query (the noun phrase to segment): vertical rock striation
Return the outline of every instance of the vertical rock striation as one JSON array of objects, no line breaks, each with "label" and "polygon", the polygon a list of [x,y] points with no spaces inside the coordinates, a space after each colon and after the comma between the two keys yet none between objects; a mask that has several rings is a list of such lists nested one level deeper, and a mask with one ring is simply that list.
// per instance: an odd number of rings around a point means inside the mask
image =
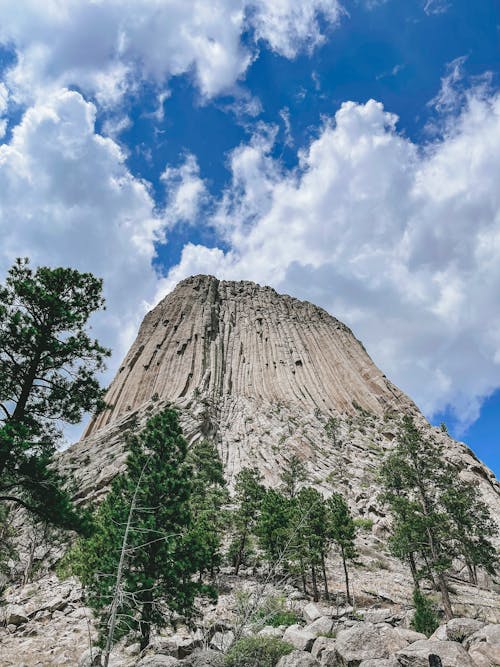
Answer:
[{"label": "vertical rock striation", "polygon": [[297,412],[316,409],[330,413],[355,413],[357,406],[379,416],[390,408],[409,407],[409,400],[390,383],[370,359],[362,345],[347,327],[320,308],[249,282],[218,281],[215,277],[199,275],[184,280],[144,319],[137,337],[109,389],[106,399],[112,407],[89,425],[86,436],[144,406],[154,397],[175,402],[190,397],[203,395],[215,401],[232,397],[246,398],[267,403],[280,403],[293,406]]}]

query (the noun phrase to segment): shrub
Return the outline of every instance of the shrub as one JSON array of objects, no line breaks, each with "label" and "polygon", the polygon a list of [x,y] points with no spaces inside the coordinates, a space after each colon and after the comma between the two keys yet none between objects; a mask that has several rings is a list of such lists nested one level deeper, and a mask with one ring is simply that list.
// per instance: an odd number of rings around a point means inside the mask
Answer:
[{"label": "shrub", "polygon": [[264,602],[261,608],[256,611],[253,618],[260,626],[269,625],[275,627],[292,625],[300,621],[301,617],[296,611],[287,608],[286,603],[286,597],[279,595],[268,597]]},{"label": "shrub", "polygon": [[369,518],[358,517],[354,519],[354,523],[356,527],[361,529],[362,530],[371,531],[371,530],[373,526],[374,522],[373,520]]},{"label": "shrub", "polygon": [[430,600],[423,595],[419,589],[415,588],[413,595],[413,601],[415,608],[415,614],[410,625],[415,631],[423,633],[427,636],[429,636],[436,630],[439,625],[439,622],[434,610],[433,606]]},{"label": "shrub", "polygon": [[274,637],[254,636],[241,639],[233,644],[226,655],[224,663],[225,667],[275,667],[280,658],[291,653],[294,649],[293,645]]}]

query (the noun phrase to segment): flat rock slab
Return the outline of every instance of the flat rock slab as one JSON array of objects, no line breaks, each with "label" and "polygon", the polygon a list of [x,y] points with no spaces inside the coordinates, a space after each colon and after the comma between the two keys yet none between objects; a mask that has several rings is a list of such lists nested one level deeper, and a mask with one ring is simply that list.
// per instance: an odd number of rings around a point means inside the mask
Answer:
[{"label": "flat rock slab", "polygon": [[420,640],[398,651],[396,655],[400,665],[404,667],[475,667],[474,663],[469,655],[462,645],[456,642],[433,640]]},{"label": "flat rock slab", "polygon": [[287,655],[282,657],[277,664],[277,667],[321,667],[320,663],[308,653],[303,651],[296,650],[291,653]]}]

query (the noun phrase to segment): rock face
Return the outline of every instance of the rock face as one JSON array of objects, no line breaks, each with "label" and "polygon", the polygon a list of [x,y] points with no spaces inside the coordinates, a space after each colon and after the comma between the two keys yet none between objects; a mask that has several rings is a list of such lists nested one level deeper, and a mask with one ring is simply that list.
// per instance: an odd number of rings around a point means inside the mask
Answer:
[{"label": "rock face", "polygon": [[113,408],[96,419],[87,430],[87,436],[146,404],[153,396],[175,402],[200,392],[213,398],[232,401],[242,398],[273,404],[285,403],[294,405],[297,411],[354,412],[354,404],[377,415],[408,400],[382,374],[347,327],[323,310],[309,303],[277,294],[273,289],[248,282],[220,281],[211,276],[194,276],[184,281],[153,310],[144,319],[137,337],[110,388],[106,398]]},{"label": "rock face", "polygon": [[[80,499],[99,496],[123,462],[123,432],[135,419],[144,424],[146,417],[169,403],[180,409],[183,431],[189,442],[208,436],[217,442],[230,482],[242,467],[256,464],[268,484],[277,484],[282,468],[294,453],[310,468],[312,480],[326,491],[337,484],[356,503],[360,513],[375,521],[382,535],[387,528],[373,488],[374,472],[384,451],[390,448],[398,430],[395,418],[405,412],[412,413],[423,428],[431,429],[414,404],[382,374],[349,329],[321,308],[249,282],[220,281],[211,276],[194,276],[184,281],[145,317],[136,339],[108,390],[107,401],[112,407],[89,424],[84,438],[62,456],[63,465],[78,476]],[[461,474],[480,483],[487,501],[498,510],[500,486],[491,472],[478,461],[468,448],[433,428],[433,435],[444,443],[449,459],[457,465]],[[326,421],[334,415],[338,421],[338,432],[334,438],[325,431]]]}]

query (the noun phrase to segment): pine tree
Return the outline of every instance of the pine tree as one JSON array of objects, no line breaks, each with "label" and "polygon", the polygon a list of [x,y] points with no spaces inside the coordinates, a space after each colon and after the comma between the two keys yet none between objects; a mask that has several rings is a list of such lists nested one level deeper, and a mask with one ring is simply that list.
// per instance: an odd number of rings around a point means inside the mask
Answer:
[{"label": "pine tree", "polygon": [[77,423],[85,412],[95,412],[104,408],[103,393],[94,374],[103,369],[103,360],[110,353],[89,337],[86,327],[90,314],[103,307],[102,282],[90,274],[69,269],[40,267],[33,273],[27,260],[18,260],[9,271],[4,287],[0,286],[0,499],[22,506],[40,519],[65,528],[88,529],[88,522],[75,512],[67,492],[63,490],[64,479],[50,466],[60,434],[56,424],[60,422]]},{"label": "pine tree", "polygon": [[189,536],[191,553],[196,555],[200,580],[207,569],[213,577],[215,569],[221,564],[221,546],[222,538],[228,522],[228,512],[225,508],[229,499],[222,461],[215,445],[207,439],[194,443],[188,454],[188,460],[193,470],[191,499],[190,501],[192,520]]},{"label": "pine tree", "polygon": [[302,564],[306,565],[310,570],[314,601],[319,601],[318,577],[321,571],[325,588],[325,594],[328,598],[328,591],[325,564],[325,557],[329,544],[327,513],[324,499],[320,492],[312,487],[303,487],[297,495],[297,517],[298,521],[294,527],[298,534],[299,547]]},{"label": "pine tree", "polygon": [[249,538],[255,526],[259,516],[261,502],[264,495],[264,488],[261,483],[261,476],[257,469],[253,468],[244,468],[237,474],[235,489],[235,494],[236,508],[233,516],[234,530],[234,537],[236,545],[234,565],[235,569],[235,574],[238,574]]},{"label": "pine tree", "polygon": [[298,491],[301,484],[307,480],[308,474],[304,464],[298,456],[294,454],[283,471],[281,476],[283,491],[288,498],[294,498]]},{"label": "pine tree", "polygon": [[339,549],[342,560],[344,572],[346,591],[346,596],[349,603],[352,602],[349,580],[349,575],[347,563],[354,560],[357,555],[355,544],[356,527],[347,503],[344,498],[340,493],[333,493],[328,500],[328,531],[330,537]]},{"label": "pine tree", "polygon": [[413,602],[415,609],[415,613],[410,626],[417,632],[423,633],[428,636],[432,635],[439,625],[439,622],[429,599],[425,597],[419,589],[415,587],[413,594]]},{"label": "pine tree", "polygon": [[85,588],[87,602],[99,616],[100,641],[102,645],[110,633],[117,639],[132,632],[138,633],[141,649],[148,645],[152,626],[163,627],[174,612],[190,617],[193,611],[194,597],[201,587],[192,578],[199,566],[197,555],[191,554],[191,543],[188,535],[191,522],[190,498],[192,489],[192,470],[186,461],[187,445],[182,435],[176,412],[168,409],[150,418],[142,432],[129,438],[129,453],[126,470],[113,481],[111,490],[96,512],[94,534],[88,539],[81,539],[68,557],[72,572],[78,576]]},{"label": "pine tree", "polygon": [[455,468],[444,460],[440,447],[435,441],[422,435],[409,416],[405,416],[403,420],[396,446],[383,463],[380,477],[385,490],[381,497],[388,505],[393,516],[393,533],[391,537],[391,550],[398,556],[409,563],[416,583],[425,576],[440,589],[446,619],[452,618],[453,613],[447,583],[447,576],[454,558],[463,558],[468,568],[471,579],[476,580],[476,567],[483,567],[490,572],[494,572],[497,565],[497,557],[494,547],[489,538],[494,536],[498,529],[478,491],[473,485],[460,479]]},{"label": "pine tree", "polygon": [[259,519],[255,529],[259,540],[259,545],[262,550],[267,561],[274,567],[280,560],[285,566],[290,550],[290,532],[293,504],[290,498],[285,497],[284,495],[274,489],[267,489],[261,501]]}]

